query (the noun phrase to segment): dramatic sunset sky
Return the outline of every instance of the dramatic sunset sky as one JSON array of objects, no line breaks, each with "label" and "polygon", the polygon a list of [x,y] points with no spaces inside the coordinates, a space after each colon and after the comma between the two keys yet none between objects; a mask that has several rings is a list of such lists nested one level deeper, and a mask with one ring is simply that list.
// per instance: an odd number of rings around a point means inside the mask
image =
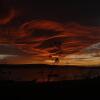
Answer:
[{"label": "dramatic sunset sky", "polygon": [[37,63],[53,64],[55,58],[57,55],[60,59],[59,65],[68,65],[66,64],[73,65],[100,65],[100,61],[99,63],[100,57],[100,5],[99,3],[85,2],[87,3],[81,2],[41,2],[36,2],[33,0],[0,0],[0,62],[2,63],[15,64],[28,64],[33,63],[39,64]]}]

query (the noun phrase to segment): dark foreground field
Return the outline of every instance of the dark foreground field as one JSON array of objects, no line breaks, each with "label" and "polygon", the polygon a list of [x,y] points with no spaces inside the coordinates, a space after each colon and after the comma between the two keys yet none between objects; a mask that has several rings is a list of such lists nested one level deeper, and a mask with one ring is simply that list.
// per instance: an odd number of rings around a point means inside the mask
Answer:
[{"label": "dark foreground field", "polygon": [[95,67],[91,66],[87,67],[81,66],[62,66],[50,65],[30,64],[31,65],[27,64],[29,65],[0,65],[0,80],[6,80],[21,81],[29,81],[44,82],[49,82],[47,81],[51,82],[56,81],[71,80],[77,80],[90,78],[90,79],[100,76],[100,67]]},{"label": "dark foreground field", "polygon": [[[84,98],[84,94],[88,95],[90,91],[92,92],[91,96],[92,95],[98,90],[100,89],[100,68],[93,67],[89,68],[80,67],[70,66],[59,66],[41,65],[0,65],[0,96],[2,96],[6,94],[6,96],[24,96],[28,95],[29,96],[31,95],[37,98],[44,96],[44,97],[48,95],[48,94],[51,96],[64,96],[68,97],[70,95],[74,96],[72,95],[79,96],[81,92]],[[87,90],[91,90],[89,91]]]},{"label": "dark foreground field", "polygon": [[27,96],[29,100],[29,97],[32,97],[37,99],[44,98],[48,99],[48,97],[53,99],[55,97],[59,98],[59,97],[68,99],[69,97],[70,99],[76,97],[80,98],[80,97],[85,99],[87,96],[90,97],[95,96],[96,93],[96,97],[100,96],[99,94],[100,86],[100,77],[97,78],[92,79],[76,80],[71,80],[55,82],[39,83],[34,82],[36,81],[24,81],[22,82],[18,81],[20,82],[10,81],[0,81],[0,97],[4,96],[3,97],[3,98],[6,97],[12,97],[13,99],[17,97],[21,97],[26,98]]}]

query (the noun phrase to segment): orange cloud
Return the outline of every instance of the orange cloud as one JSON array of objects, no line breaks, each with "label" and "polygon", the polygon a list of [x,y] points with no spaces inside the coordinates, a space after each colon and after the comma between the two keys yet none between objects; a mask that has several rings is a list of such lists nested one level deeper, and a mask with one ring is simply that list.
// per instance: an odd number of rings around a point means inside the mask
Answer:
[{"label": "orange cloud", "polygon": [[59,23],[54,21],[46,20],[33,20],[35,21],[30,21],[23,24],[17,28],[11,28],[9,32],[7,30],[3,31],[2,29],[0,33],[4,33],[2,34],[0,34],[1,39],[0,41],[2,44],[3,38],[7,41],[6,42],[14,44],[15,46],[28,54],[40,55],[44,56],[51,55],[58,55],[62,54],[65,55],[71,53],[79,52],[82,49],[94,43],[99,42],[100,42],[100,27],[90,26],[83,26],[79,24],[75,23],[73,24],[69,24],[71,23],[64,25],[66,24]]}]

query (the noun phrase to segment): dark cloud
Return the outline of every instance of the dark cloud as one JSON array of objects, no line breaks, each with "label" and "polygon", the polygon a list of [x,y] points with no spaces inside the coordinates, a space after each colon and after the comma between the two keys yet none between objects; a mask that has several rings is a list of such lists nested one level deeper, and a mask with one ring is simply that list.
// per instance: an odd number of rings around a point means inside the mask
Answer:
[{"label": "dark cloud", "polygon": [[25,53],[13,46],[9,44],[0,44],[0,54],[2,54],[7,55],[5,54],[10,55],[21,55],[25,54]]},{"label": "dark cloud", "polygon": [[16,16],[15,11],[16,10],[11,10],[7,16],[3,16],[5,17],[0,19],[0,23],[1,25],[8,24],[10,22],[11,22],[12,19]]},{"label": "dark cloud", "polygon": [[1,30],[1,35],[0,33],[1,40],[0,42],[1,44],[6,42],[7,43],[15,45],[16,47],[17,48],[28,54],[41,55],[46,55],[56,54],[54,55],[62,54],[66,55],[66,54],[78,52],[82,49],[90,45],[95,43],[100,42],[100,33],[99,35],[100,29],[98,25],[98,27],[92,26],[85,26],[75,23],[63,24],[55,21],[45,20],[33,20],[35,21],[30,21],[23,24],[17,28],[10,28],[9,31],[5,29],[6,30]]},{"label": "dark cloud", "polygon": [[[100,42],[100,26],[93,26],[93,22],[90,26],[88,25],[78,24],[82,22],[88,24],[89,20],[98,17],[97,14],[99,6],[94,4],[94,6],[90,5],[85,5],[82,3],[55,3],[37,3],[32,1],[34,0],[1,0],[0,3],[2,7],[1,6],[0,14],[1,12],[0,21],[0,44],[5,44],[14,45],[15,48],[18,49],[23,52],[26,52],[26,54],[41,55],[62,54],[66,55],[66,54],[78,52],[82,49],[89,46],[90,45],[95,43]],[[17,14],[19,11],[20,13],[19,18]]]}]

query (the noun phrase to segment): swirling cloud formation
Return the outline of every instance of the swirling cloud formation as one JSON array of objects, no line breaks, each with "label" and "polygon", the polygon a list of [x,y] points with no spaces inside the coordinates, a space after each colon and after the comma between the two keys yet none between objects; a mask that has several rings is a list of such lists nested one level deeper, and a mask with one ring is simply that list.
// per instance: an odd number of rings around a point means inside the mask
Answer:
[{"label": "swirling cloud formation", "polygon": [[[24,52],[28,54],[31,54],[39,56],[57,55],[65,55],[78,52],[82,49],[89,46],[90,45],[95,43],[100,42],[100,27],[90,26],[83,26],[79,24],[75,23],[69,23],[65,24],[54,21],[48,20],[31,20],[33,21],[28,21],[25,23],[24,23],[18,27],[12,28],[12,27],[8,29],[1,29],[0,32],[0,43],[3,44],[3,43],[10,44],[14,45],[17,49],[18,48]],[[6,23],[10,21],[13,15],[13,13],[8,18],[4,19],[6,21],[1,22],[0,20],[0,24]]]}]

